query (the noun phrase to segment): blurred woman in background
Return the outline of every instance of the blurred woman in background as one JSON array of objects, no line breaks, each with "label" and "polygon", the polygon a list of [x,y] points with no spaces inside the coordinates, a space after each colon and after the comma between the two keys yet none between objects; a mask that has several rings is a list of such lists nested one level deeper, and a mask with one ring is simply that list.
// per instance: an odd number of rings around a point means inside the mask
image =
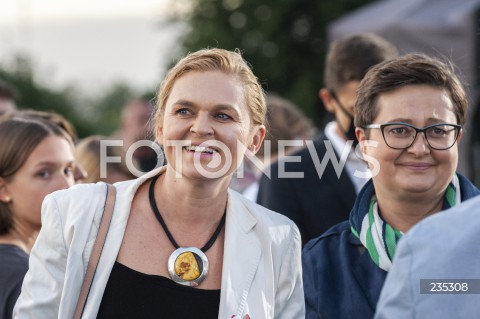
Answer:
[{"label": "blurred woman in background", "polygon": [[266,97],[266,107],[267,105],[266,120],[267,130],[264,142],[261,146],[259,150],[255,155],[262,163],[260,167],[246,156],[244,163],[242,179],[235,174],[230,185],[231,188],[239,192],[244,196],[254,202],[256,202],[259,188],[259,180],[262,176],[264,169],[268,169],[269,165],[277,161],[280,157],[291,154],[304,146],[305,140],[309,140],[314,138],[316,131],[312,122],[301,110],[299,107],[292,102],[273,93],[269,93]]},{"label": "blurred woman in background", "polygon": [[[93,135],[83,139],[76,145],[75,154],[77,162],[86,172],[87,177],[80,182],[85,183],[95,183],[101,181],[108,183],[113,183],[137,178],[129,169],[126,163],[126,153],[122,147],[118,147],[110,146],[108,147],[100,145],[102,140],[109,140],[110,138],[98,135]],[[105,154],[109,159],[108,163],[105,159],[101,158],[101,147],[105,147]],[[136,159],[132,157],[131,159],[134,167],[138,167]],[[102,164],[105,168],[104,177],[102,174]]]},{"label": "blurred woman in background", "polygon": [[[25,109],[18,111],[3,115],[10,118],[28,120],[34,120],[47,121],[55,124],[68,134],[73,143],[77,145],[78,139],[76,130],[72,123],[60,114],[54,112],[29,109]],[[89,176],[87,172],[76,160],[74,170],[74,177],[75,183],[81,182]]]},{"label": "blurred woman in background", "polygon": [[74,159],[73,142],[70,136],[61,128],[57,124],[47,120],[33,119],[21,119],[5,116],[0,119],[0,318],[11,318],[14,305],[18,297],[23,279],[28,267],[28,255],[34,243],[41,226],[41,205],[45,196],[54,191],[67,188],[74,184]]}]

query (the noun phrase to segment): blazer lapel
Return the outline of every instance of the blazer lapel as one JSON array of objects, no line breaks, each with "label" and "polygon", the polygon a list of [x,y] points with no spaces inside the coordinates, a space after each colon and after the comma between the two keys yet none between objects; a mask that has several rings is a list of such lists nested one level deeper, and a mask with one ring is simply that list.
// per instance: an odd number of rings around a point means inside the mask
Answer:
[{"label": "blazer lapel", "polygon": [[243,313],[248,312],[247,298],[255,275],[257,270],[262,252],[260,243],[252,230],[257,222],[255,217],[251,214],[246,206],[237,198],[238,194],[234,194],[229,192],[225,233],[224,256],[223,262],[221,294],[219,318],[242,318]]},{"label": "blazer lapel", "polygon": [[112,219],[97,268],[95,275],[85,308],[84,313],[84,317],[94,317],[98,312],[103,295],[112,269],[118,254],[126,228],[130,212],[131,204],[137,190],[145,181],[154,176],[164,173],[166,166],[152,171],[137,179],[132,184],[121,183],[116,185],[117,189],[117,194]]},{"label": "blazer lapel", "polygon": [[352,273],[358,284],[359,288],[363,293],[368,303],[370,310],[374,313],[381,289],[382,284],[384,281],[387,273],[376,266],[371,259],[367,250],[363,247],[358,239],[352,234],[350,234],[349,244],[356,246],[357,250],[355,256],[352,256]]}]

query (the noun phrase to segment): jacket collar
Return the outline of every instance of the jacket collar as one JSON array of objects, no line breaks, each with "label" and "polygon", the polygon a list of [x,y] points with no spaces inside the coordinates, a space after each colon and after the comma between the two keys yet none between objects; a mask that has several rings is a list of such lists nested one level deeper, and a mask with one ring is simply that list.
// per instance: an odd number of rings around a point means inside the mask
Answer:
[{"label": "jacket collar", "polygon": [[262,253],[259,239],[252,232],[257,222],[256,217],[251,213],[249,208],[238,193],[229,190],[225,235],[221,294],[219,318],[232,318],[234,315],[239,318],[248,310],[247,297],[259,264],[260,258]]},{"label": "jacket collar", "polygon": [[[383,283],[387,274],[386,272],[375,265],[365,248],[357,237],[351,232],[348,238],[348,243],[356,248],[355,260],[352,261],[352,273],[365,295],[372,310],[374,312],[381,290],[381,285],[373,284],[379,282]],[[367,210],[371,199],[375,192],[372,180],[370,180],[362,189],[356,200],[355,205],[352,209],[350,216],[350,226],[360,229],[364,214]],[[460,174],[457,173],[459,180],[461,191],[463,201],[479,194],[479,190],[467,179]]]},{"label": "jacket collar", "polygon": [[[227,212],[225,226],[225,236],[222,275],[221,297],[219,314],[219,318],[231,318],[234,314],[239,318],[248,311],[247,297],[253,282],[259,263],[262,252],[259,240],[252,232],[257,223],[257,219],[251,211],[249,205],[245,204],[245,199],[235,191],[229,190],[228,193]],[[128,185],[128,194],[131,194],[132,198],[116,198],[120,201],[130,201],[129,208],[135,192],[145,181],[155,176],[165,172],[166,166],[159,168],[147,173]]]},{"label": "jacket collar", "polygon": [[357,245],[354,245],[356,249],[355,253],[357,257],[352,262],[352,273],[364,295],[373,314],[375,312],[376,306],[380,295],[381,289],[386,278],[387,272],[377,267],[371,259],[367,250],[353,234],[350,234],[350,243],[352,244],[356,241]]},{"label": "jacket collar", "polygon": [[[229,190],[228,195],[227,211],[225,227],[225,235],[222,277],[221,296],[219,318],[232,318],[233,314],[240,318],[242,314],[248,312],[247,298],[262,254],[261,245],[258,238],[252,231],[257,223],[257,219],[252,213],[242,196],[234,191]],[[149,179],[166,171],[165,166],[147,173],[136,180],[118,183],[114,186],[126,189],[121,194],[127,196],[119,196],[117,191],[114,216],[116,216],[110,227],[103,251],[97,270],[101,274],[93,280],[102,288],[91,292],[91,299],[97,300],[92,303],[87,303],[86,308],[93,313],[97,313],[110,272],[119,250],[121,242],[118,238],[123,238],[133,197],[140,186]]]},{"label": "jacket collar", "polygon": [[[84,314],[94,314],[98,313],[103,294],[113,266],[118,254],[126,228],[130,212],[132,201],[138,188],[146,181],[150,178],[164,172],[167,167],[161,167],[150,172],[134,180],[116,183],[117,193],[115,201],[114,211],[112,219],[96,271],[92,285],[99,288],[90,290],[88,301],[85,306]],[[77,283],[81,286],[81,280]]]}]

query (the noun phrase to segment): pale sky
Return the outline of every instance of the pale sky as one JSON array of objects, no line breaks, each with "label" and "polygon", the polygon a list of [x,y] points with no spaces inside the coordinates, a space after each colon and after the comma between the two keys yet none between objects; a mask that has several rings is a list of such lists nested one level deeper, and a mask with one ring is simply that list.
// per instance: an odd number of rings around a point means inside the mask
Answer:
[{"label": "pale sky", "polygon": [[0,2],[0,24],[15,22],[19,19],[24,19],[29,16],[34,20],[39,21],[64,20],[84,18],[105,17],[143,17],[151,15],[160,14],[164,10],[168,0],[70,0],[4,0]]},{"label": "pale sky", "polygon": [[121,79],[130,83],[139,89],[150,89],[157,86],[163,74],[167,62],[166,57],[176,43],[176,38],[181,32],[178,27],[159,26],[158,22],[167,10],[171,9],[171,0],[1,0],[0,5],[0,65],[7,65],[18,52],[25,53],[32,57],[41,81],[48,81],[50,86],[59,87],[71,84],[91,92],[102,88],[114,81]]}]

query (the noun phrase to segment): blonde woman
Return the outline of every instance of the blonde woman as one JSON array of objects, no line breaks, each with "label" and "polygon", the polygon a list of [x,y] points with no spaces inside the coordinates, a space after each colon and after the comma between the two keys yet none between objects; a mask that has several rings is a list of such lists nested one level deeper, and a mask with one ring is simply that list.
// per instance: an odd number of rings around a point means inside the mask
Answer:
[{"label": "blonde woman", "polygon": [[[239,194],[228,189],[231,178],[246,151],[257,152],[264,138],[265,102],[263,92],[256,78],[239,53],[218,49],[196,51],[182,59],[170,70],[160,88],[157,105],[155,137],[164,147],[168,165],[155,170],[136,180],[116,184],[117,196],[113,218],[84,312],[83,318],[300,318],[304,318],[304,306],[300,254],[301,241],[298,229],[290,220],[247,200]],[[105,184],[77,185],[69,191],[59,192],[49,196],[44,205],[44,225],[30,259],[30,265],[15,312],[18,318],[72,318],[105,199]]]}]

